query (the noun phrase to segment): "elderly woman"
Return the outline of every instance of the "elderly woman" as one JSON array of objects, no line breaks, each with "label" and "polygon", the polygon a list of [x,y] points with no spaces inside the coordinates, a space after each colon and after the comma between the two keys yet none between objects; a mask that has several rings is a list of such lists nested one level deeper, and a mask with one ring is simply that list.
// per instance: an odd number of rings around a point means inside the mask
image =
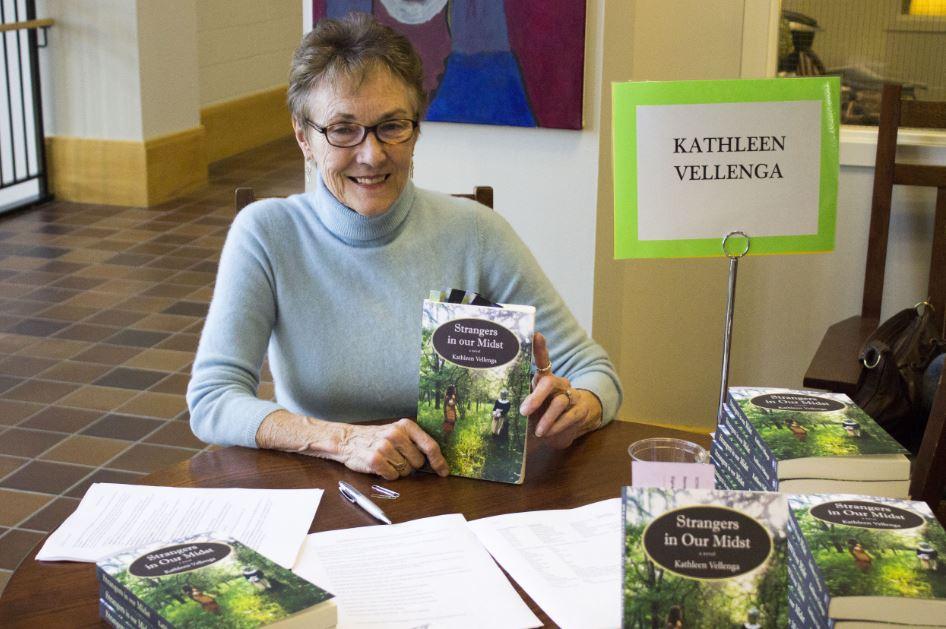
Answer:
[{"label": "elderly woman", "polygon": [[[621,399],[617,376],[604,351],[584,334],[524,244],[497,213],[470,201],[416,188],[410,181],[412,158],[425,102],[421,61],[405,38],[367,16],[357,15],[341,21],[323,20],[304,38],[292,61],[288,102],[312,191],[282,199],[262,200],[244,209],[234,221],[222,252],[215,289],[187,393],[193,432],[207,442],[291,451],[339,461],[351,469],[396,480],[428,462],[441,476],[448,470],[437,444],[414,422],[405,418],[388,425],[362,425],[364,421],[413,415],[417,408],[421,302],[432,288],[453,287],[475,291],[495,301],[537,306],[536,327],[549,336],[535,335],[534,354],[537,370],[533,391],[522,403],[521,411],[528,415],[549,402],[535,433],[554,447],[562,447],[613,418]],[[256,398],[262,360],[267,348],[275,383],[276,402]]]}]

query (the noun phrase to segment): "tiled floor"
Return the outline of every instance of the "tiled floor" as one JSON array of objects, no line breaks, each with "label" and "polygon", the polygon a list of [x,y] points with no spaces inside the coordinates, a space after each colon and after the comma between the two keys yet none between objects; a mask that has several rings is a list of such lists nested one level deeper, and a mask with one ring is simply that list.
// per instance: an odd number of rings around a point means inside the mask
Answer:
[{"label": "tiled floor", "polygon": [[[190,433],[184,394],[193,357],[212,290],[219,251],[233,215],[233,191],[236,186],[254,186],[258,197],[290,194],[303,189],[301,158],[293,141],[289,138],[212,165],[210,184],[159,207],[145,209],[55,202],[0,218],[0,592],[12,572],[40,538],[63,522],[92,482],[129,482],[157,469],[189,458],[206,447]],[[260,396],[272,397],[271,379],[265,374]]]}]

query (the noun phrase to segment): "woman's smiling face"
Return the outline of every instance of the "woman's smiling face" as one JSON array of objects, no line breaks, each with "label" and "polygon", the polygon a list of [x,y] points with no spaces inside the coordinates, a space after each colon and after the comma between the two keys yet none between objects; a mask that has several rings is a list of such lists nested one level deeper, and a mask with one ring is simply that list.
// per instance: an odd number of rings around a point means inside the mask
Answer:
[{"label": "woman's smiling face", "polygon": [[[313,159],[328,189],[339,201],[359,214],[370,217],[382,214],[389,209],[402,192],[410,175],[410,170],[417,130],[408,141],[398,144],[386,144],[379,141],[375,133],[369,132],[361,143],[353,147],[341,148],[330,145],[324,135],[296,123],[296,138],[304,153]],[[308,100],[308,113],[311,121],[322,128],[347,121],[370,127],[388,120],[416,118],[417,114],[407,85],[384,68],[368,69],[362,80],[342,78],[331,84],[324,82],[313,89]]]}]

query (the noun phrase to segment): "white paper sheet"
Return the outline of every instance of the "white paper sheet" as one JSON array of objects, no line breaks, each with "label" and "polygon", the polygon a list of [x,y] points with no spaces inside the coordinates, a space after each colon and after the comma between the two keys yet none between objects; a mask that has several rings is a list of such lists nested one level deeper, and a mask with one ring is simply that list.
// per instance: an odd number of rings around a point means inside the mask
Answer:
[{"label": "white paper sheet", "polygon": [[182,488],[96,483],[89,488],[77,509],[48,539],[36,559],[92,562],[121,550],[206,532],[229,534],[284,567],[291,568],[308,531],[323,493],[322,489],[222,489]]},{"label": "white paper sheet", "polygon": [[469,526],[495,559],[556,624],[564,628],[575,627],[585,628],[616,627],[621,626],[621,541],[622,531],[620,498],[614,498],[574,509],[522,512],[470,521]]},{"label": "white paper sheet", "polygon": [[294,571],[304,578],[319,584],[337,596],[339,629],[356,627],[389,628],[426,627],[537,627],[541,624],[473,535],[462,515],[452,514],[421,519],[389,526],[371,526],[312,534],[308,536]]}]

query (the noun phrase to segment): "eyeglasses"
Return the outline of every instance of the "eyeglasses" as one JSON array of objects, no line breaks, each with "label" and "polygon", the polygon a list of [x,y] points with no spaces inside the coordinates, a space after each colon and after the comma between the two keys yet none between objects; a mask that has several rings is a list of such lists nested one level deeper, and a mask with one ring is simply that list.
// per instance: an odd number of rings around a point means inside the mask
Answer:
[{"label": "eyeglasses", "polygon": [[371,126],[367,126],[350,122],[337,123],[322,127],[307,119],[304,123],[323,135],[330,145],[341,148],[349,148],[361,144],[367,136],[368,132],[373,132],[378,141],[387,144],[400,144],[409,140],[418,124],[416,120],[408,119],[398,119],[386,120]]}]

